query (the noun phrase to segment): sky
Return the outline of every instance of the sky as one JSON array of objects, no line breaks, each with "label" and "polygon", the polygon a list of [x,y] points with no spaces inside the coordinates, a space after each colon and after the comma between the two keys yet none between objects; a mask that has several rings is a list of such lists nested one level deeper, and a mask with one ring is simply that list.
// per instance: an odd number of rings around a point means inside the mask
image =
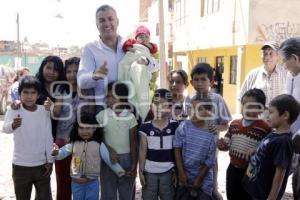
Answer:
[{"label": "sky", "polygon": [[[119,20],[119,25],[118,32],[121,36],[126,37],[132,33],[138,25],[139,4],[139,0],[0,0],[0,40],[17,40],[17,31],[16,20],[17,12],[19,12],[20,26],[20,41],[22,42],[26,36],[30,44],[41,41],[48,43],[50,46],[55,47],[57,46],[66,47],[74,45],[82,46],[88,42],[95,40],[99,34],[95,22],[95,13],[97,8],[103,4],[108,4],[113,6],[117,12]],[[56,17],[59,12],[63,18]]]}]

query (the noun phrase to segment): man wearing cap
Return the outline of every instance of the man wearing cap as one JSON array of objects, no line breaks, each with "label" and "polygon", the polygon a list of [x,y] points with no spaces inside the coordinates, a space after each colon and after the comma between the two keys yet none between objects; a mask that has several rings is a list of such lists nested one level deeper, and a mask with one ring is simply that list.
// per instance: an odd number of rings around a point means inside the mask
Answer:
[{"label": "man wearing cap", "polygon": [[279,46],[276,42],[272,41],[268,41],[261,47],[262,53],[262,59],[263,65],[250,71],[247,76],[240,90],[239,99],[250,89],[256,88],[261,90],[265,93],[266,97],[266,106],[268,106],[270,101],[275,97],[281,94],[286,93],[286,84],[287,70],[278,64],[279,58],[278,52]]}]

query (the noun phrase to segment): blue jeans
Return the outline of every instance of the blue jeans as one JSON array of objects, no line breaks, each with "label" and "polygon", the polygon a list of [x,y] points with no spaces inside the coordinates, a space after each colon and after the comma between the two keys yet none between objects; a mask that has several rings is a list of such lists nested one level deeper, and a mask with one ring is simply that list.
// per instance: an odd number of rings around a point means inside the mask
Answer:
[{"label": "blue jeans", "polygon": [[[101,167],[100,175],[101,187],[101,200],[130,200],[134,198],[135,190],[135,177],[131,177],[124,175],[126,176],[118,177],[102,160]],[[128,152],[128,154],[119,154],[119,163],[123,168],[126,171],[130,170],[131,166],[131,156]]]},{"label": "blue jeans", "polygon": [[71,185],[72,189],[73,200],[99,200],[99,180],[98,178],[90,181],[86,183],[81,183],[81,184],[73,182],[73,180]]},{"label": "blue jeans", "polygon": [[144,200],[157,200],[159,195],[161,200],[173,200],[174,198],[174,188],[172,182],[172,172],[170,169],[170,171],[163,173],[156,174],[150,173],[145,173],[145,178],[146,184],[142,189],[142,196]]}]

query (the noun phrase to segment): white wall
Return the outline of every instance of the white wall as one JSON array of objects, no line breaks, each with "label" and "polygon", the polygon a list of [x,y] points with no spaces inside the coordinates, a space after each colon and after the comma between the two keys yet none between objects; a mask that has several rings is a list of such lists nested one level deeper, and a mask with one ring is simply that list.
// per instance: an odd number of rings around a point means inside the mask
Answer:
[{"label": "white wall", "polygon": [[249,37],[249,43],[261,43],[265,40],[272,40],[280,42],[290,37],[296,36],[300,36],[300,0],[250,0],[250,15],[249,26],[250,30]]},{"label": "white wall", "polygon": [[[201,11],[200,0],[185,0],[186,4],[186,22],[183,26],[178,26],[174,25],[174,52],[209,48],[227,46],[237,45],[241,45],[247,43],[248,33],[249,0],[220,0],[220,8],[218,12],[201,17],[200,14]],[[235,34],[233,34],[233,26],[235,23]]]}]

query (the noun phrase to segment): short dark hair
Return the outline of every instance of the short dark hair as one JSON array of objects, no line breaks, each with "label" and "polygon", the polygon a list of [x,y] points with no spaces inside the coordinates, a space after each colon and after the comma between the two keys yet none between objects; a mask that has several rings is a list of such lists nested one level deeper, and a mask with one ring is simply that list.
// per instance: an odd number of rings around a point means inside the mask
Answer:
[{"label": "short dark hair", "polygon": [[279,52],[284,58],[285,59],[289,59],[292,55],[293,54],[297,55],[300,59],[300,37],[294,37],[286,40],[280,45]]},{"label": "short dark hair", "polygon": [[31,88],[35,89],[38,93],[39,95],[41,91],[41,84],[39,80],[35,77],[30,75],[27,75],[21,79],[18,90],[19,95],[20,95],[22,91],[26,88],[27,89]]},{"label": "short dark hair", "polygon": [[297,102],[293,96],[285,94],[283,94],[276,97],[270,102],[270,106],[275,107],[278,111],[279,115],[281,115],[286,111],[288,112],[290,116],[288,121],[291,125],[298,117],[300,109],[299,103]]},{"label": "short dark hair", "polygon": [[165,99],[169,102],[172,102],[172,94],[169,90],[162,88],[163,89],[158,89],[154,91],[154,95],[152,101],[152,102],[159,98],[161,98]]},{"label": "short dark hair", "polygon": [[194,66],[191,72],[191,79],[193,79],[194,75],[199,74],[207,74],[208,77],[210,81],[213,81],[214,72],[212,67],[207,63],[198,63],[198,64]]},{"label": "short dark hair", "polygon": [[96,129],[94,132],[94,134],[90,140],[93,141],[95,141],[101,143],[102,139],[103,128],[99,127],[98,123],[96,119],[93,115],[89,113],[83,112],[80,116],[80,120],[78,120],[76,121],[72,130],[70,134],[70,141],[73,142],[78,141],[82,141],[83,139],[79,136],[78,132],[78,128],[82,125],[83,126],[88,126],[95,127]]},{"label": "short dark hair", "polygon": [[257,102],[263,105],[263,107],[265,107],[266,101],[266,97],[264,93],[261,89],[253,88],[255,89],[251,89],[249,90],[242,96],[241,101],[242,101],[244,97],[254,97],[256,101]]},{"label": "short dark hair", "polygon": [[104,12],[108,10],[111,10],[115,12],[116,15],[116,10],[111,6],[107,4],[105,4],[97,8],[96,13],[96,17],[99,11],[100,12]]},{"label": "short dark hair", "polygon": [[107,87],[107,91],[112,91],[114,96],[115,94],[116,96],[116,97],[120,98],[120,101],[123,102],[128,102],[129,89],[127,85],[125,83],[118,81],[112,81],[114,82],[110,82]]},{"label": "short dark hair", "polygon": [[172,75],[175,74],[179,74],[181,78],[182,78],[185,85],[188,85],[188,76],[186,72],[182,69],[177,69],[179,70],[173,70],[169,73],[168,78],[168,80],[171,80],[172,79]]},{"label": "short dark hair", "polygon": [[73,64],[78,65],[79,65],[80,61],[80,58],[78,57],[71,57],[65,60],[65,72],[68,66]]},{"label": "short dark hair", "polygon": [[195,101],[199,102],[201,106],[202,106],[206,109],[204,110],[212,111],[212,102],[211,98],[208,97],[210,96],[203,94],[205,93],[198,93],[191,98],[191,103]]},{"label": "short dark hair", "polygon": [[[154,92],[153,99],[152,97],[152,102],[156,102],[155,101],[160,99],[161,98],[168,100],[166,101],[170,103],[172,102],[172,94],[169,90],[162,88],[160,89],[156,89]],[[153,114],[152,109],[150,109],[144,121],[147,122],[145,121],[150,121],[154,119],[154,112]]]}]

